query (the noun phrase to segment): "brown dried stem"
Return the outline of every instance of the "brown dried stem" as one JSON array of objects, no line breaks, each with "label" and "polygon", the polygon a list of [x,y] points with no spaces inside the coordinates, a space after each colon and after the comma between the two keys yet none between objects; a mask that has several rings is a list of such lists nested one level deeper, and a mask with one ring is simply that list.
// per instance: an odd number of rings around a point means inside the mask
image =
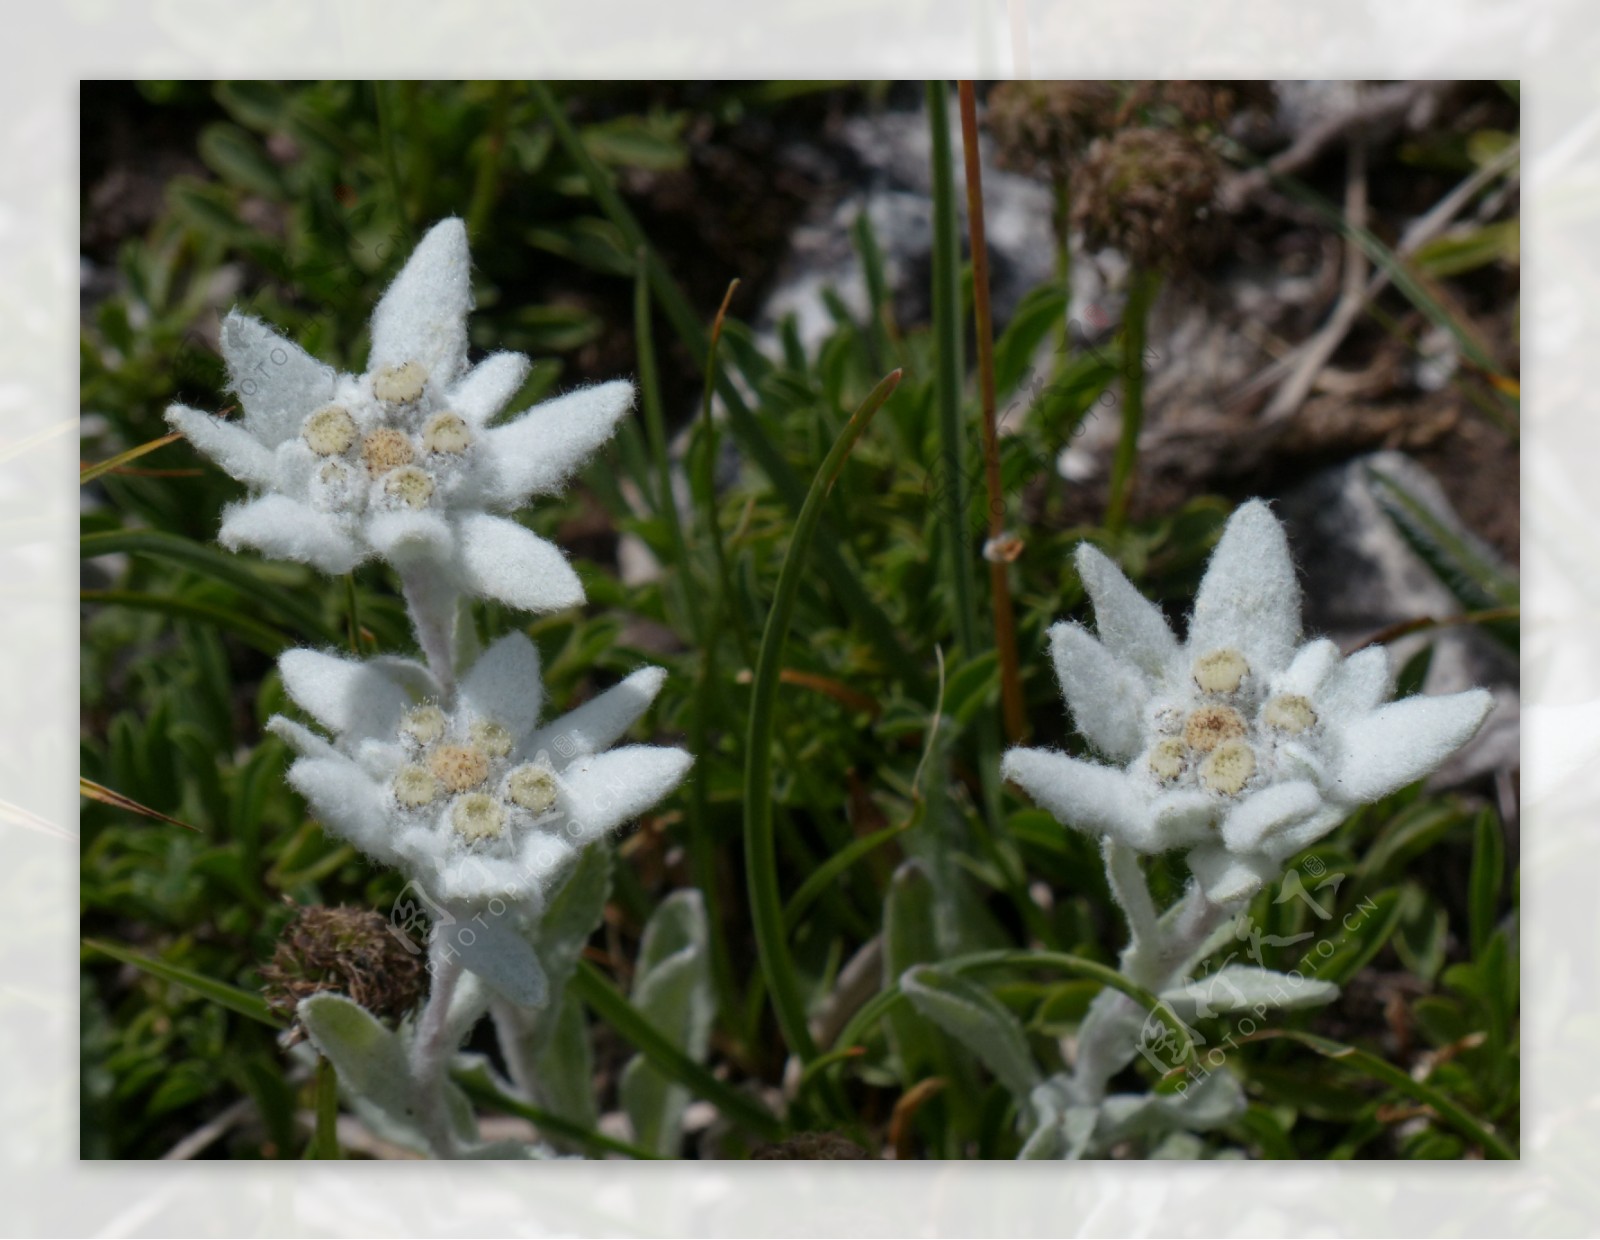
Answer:
[{"label": "brown dried stem", "polygon": [[[985,476],[988,498],[988,532],[991,543],[1004,533],[1006,505],[1000,477],[993,353],[993,333],[974,84],[970,81],[959,81],[958,90],[963,143],[973,281],[976,337],[982,417]],[[1026,727],[1013,613],[1006,561],[987,556],[994,602],[995,637],[1000,671],[1003,718],[1008,738],[1015,744],[1023,739]]]}]

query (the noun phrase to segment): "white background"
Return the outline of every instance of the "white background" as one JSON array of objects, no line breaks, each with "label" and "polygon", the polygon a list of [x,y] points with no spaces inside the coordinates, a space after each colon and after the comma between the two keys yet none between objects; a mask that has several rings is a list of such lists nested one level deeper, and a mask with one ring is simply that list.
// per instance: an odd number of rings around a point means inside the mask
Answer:
[{"label": "white background", "polygon": [[1600,1027],[1596,1004],[1600,751],[1600,440],[1593,344],[1600,305],[1600,40],[1595,7],[1576,0],[1440,3],[1435,0],[1226,0],[1222,3],[1104,0],[847,0],[542,4],[525,0],[381,3],[74,0],[8,8],[0,99],[0,799],[73,831],[76,723],[75,478],[77,80],[82,77],[997,77],[1520,77],[1525,105],[1525,524],[1527,764],[1523,837],[1525,1158],[1520,1164],[1065,1165],[772,1163],[385,1165],[77,1164],[76,839],[0,822],[0,1231],[21,1235],[1057,1235],[1593,1235],[1600,1226]]}]

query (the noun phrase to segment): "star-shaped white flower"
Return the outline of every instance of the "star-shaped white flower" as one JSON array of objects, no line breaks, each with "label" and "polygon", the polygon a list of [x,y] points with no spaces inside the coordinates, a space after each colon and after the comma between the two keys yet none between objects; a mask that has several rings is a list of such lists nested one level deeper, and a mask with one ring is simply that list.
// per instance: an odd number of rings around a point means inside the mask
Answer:
[{"label": "star-shaped white flower", "polygon": [[1300,641],[1300,595],[1283,529],[1262,501],[1249,501],[1232,515],[1201,582],[1185,643],[1179,643],[1160,613],[1100,551],[1080,546],[1076,566],[1095,609],[1097,637],[1070,621],[1051,628],[1052,654],[1065,699],[1078,729],[1107,763],[1087,761],[1047,750],[1016,748],[1004,757],[1003,774],[1064,824],[1097,836],[1116,837],[1145,854],[1186,848],[1190,867],[1211,901],[1225,903],[1245,899],[1278,876],[1289,857],[1329,833],[1354,810],[1428,774],[1474,734],[1493,702],[1482,688],[1446,696],[1418,696],[1383,704],[1391,689],[1387,650],[1373,646],[1342,659],[1330,640]]},{"label": "star-shaped white flower", "polygon": [[490,425],[527,377],[528,359],[501,351],[468,368],[466,319],[472,304],[467,238],[460,219],[447,219],[428,231],[372,315],[368,370],[362,375],[339,374],[254,318],[233,311],[222,323],[221,346],[243,415],[236,423],[176,404],[166,413],[169,423],[253,492],[250,499],[226,509],[220,533],[222,544],[309,563],[328,573],[344,573],[373,555],[399,566],[422,561],[442,572],[463,592],[543,613],[583,602],[582,586],[560,550],[503,515],[522,507],[533,494],[554,492],[612,433],[633,402],[633,385],[621,380],[584,388],[536,406],[501,426]]},{"label": "star-shaped white flower", "polygon": [[[575,710],[541,726],[542,689],[538,653],[526,636],[513,632],[487,649],[463,677],[452,704],[423,664],[392,656],[360,661],[301,648],[284,653],[279,665],[290,698],[333,735],[332,741],[280,715],[268,725],[299,753],[287,776],[326,827],[374,859],[399,869],[457,921],[477,924],[479,944],[462,943],[467,965],[493,981],[506,967],[471,955],[486,946],[511,950],[526,965],[526,954],[505,934],[507,906],[519,917],[536,910],[579,852],[664,798],[682,781],[693,759],[683,749],[638,745],[608,749],[650,705],[666,676],[660,668],[644,668]],[[482,910],[499,908],[487,921]]]}]

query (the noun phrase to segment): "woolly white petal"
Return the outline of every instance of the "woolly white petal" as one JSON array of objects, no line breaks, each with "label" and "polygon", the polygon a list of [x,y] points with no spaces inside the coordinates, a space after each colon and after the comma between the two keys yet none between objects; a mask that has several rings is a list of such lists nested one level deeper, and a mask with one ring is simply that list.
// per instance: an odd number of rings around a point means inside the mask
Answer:
[{"label": "woolly white petal", "polygon": [[1120,660],[1078,624],[1067,622],[1054,625],[1049,632],[1051,651],[1058,681],[1077,728],[1096,750],[1110,758],[1124,762],[1134,757],[1143,747],[1141,716],[1149,694],[1147,678],[1136,668]]},{"label": "woolly white petal", "polygon": [[472,306],[469,253],[465,225],[459,218],[443,219],[425,235],[378,304],[372,317],[369,371],[410,362],[421,363],[436,384],[451,384],[462,369],[467,347],[466,317]]},{"label": "woolly white petal", "polygon": [[1180,652],[1177,641],[1158,607],[1139,593],[1112,561],[1096,548],[1086,543],[1079,546],[1076,553],[1076,563],[1080,578],[1094,605],[1096,633],[1108,649],[1152,676],[1157,676],[1174,662]]},{"label": "woolly white petal", "polygon": [[1113,835],[1144,851],[1150,851],[1152,825],[1146,805],[1136,785],[1119,769],[1046,750],[1015,748],[1007,752],[1002,763],[1002,776],[1022,789],[1036,803],[1065,825],[1096,836]]},{"label": "woolly white petal", "polygon": [[687,752],[673,747],[629,746],[607,752],[580,757],[561,776],[562,797],[570,820],[566,830],[570,838],[579,845],[598,839],[609,830],[627,823],[671,793],[682,781],[693,761]]},{"label": "woolly white petal", "polygon": [[511,520],[478,513],[462,518],[458,524],[459,563],[455,566],[462,583],[473,593],[536,612],[552,612],[584,602],[583,586],[559,549]]},{"label": "woolly white petal", "polygon": [[274,451],[270,482],[265,488],[303,503],[309,502],[313,475],[320,462],[301,436],[295,435],[281,442]]},{"label": "woolly white petal", "polygon": [[1237,853],[1257,850],[1265,838],[1316,813],[1322,807],[1322,795],[1314,784],[1302,780],[1272,785],[1250,795],[1234,807],[1223,822],[1222,837],[1228,848]]},{"label": "woolly white petal", "polygon": [[525,747],[525,756],[532,757],[543,751],[558,769],[580,756],[605,750],[625,733],[649,706],[665,682],[666,674],[664,669],[649,667],[634,673],[617,685],[551,723],[530,737]]},{"label": "woolly white petal", "polygon": [[286,742],[302,757],[317,758],[333,758],[338,756],[337,751],[326,739],[300,724],[281,715],[274,715],[267,721],[266,730]]},{"label": "woolly white petal", "polygon": [[633,384],[620,380],[583,388],[536,406],[505,425],[491,429],[484,436],[488,460],[485,493],[489,504],[509,508],[519,508],[532,494],[556,491],[613,433],[634,402]]},{"label": "woolly white petal", "polygon": [[1338,827],[1348,814],[1339,806],[1328,806],[1304,820],[1287,826],[1264,841],[1259,851],[1260,855],[1279,868],[1292,856],[1319,840]]},{"label": "woolly white petal", "polygon": [[1384,699],[1390,688],[1390,663],[1387,648],[1380,646],[1371,646],[1358,651],[1342,661],[1329,677],[1317,699],[1318,713],[1329,719],[1341,721],[1359,718],[1372,710]]},{"label": "woolly white petal", "polygon": [[224,512],[218,540],[228,549],[253,548],[271,557],[308,563],[325,573],[336,575],[350,571],[367,555],[367,549],[330,516],[281,495],[270,494],[246,503],[229,506]]},{"label": "woolly white petal", "polygon": [[450,408],[469,423],[479,426],[484,425],[499,412],[521,387],[530,369],[529,359],[523,355],[511,352],[495,352],[474,366],[449,390],[448,401]]},{"label": "woolly white petal", "polygon": [[482,979],[501,996],[524,1007],[537,1007],[545,1002],[548,989],[546,975],[532,946],[504,909],[497,915],[490,909],[475,912],[469,908],[451,909],[454,920],[441,922],[436,932],[460,956],[464,966]]},{"label": "woolly white petal", "polygon": [[461,682],[460,693],[463,706],[476,718],[492,721],[506,727],[514,738],[521,738],[534,729],[541,709],[543,692],[540,677],[540,659],[536,646],[521,632],[512,632],[494,643],[478,658]]},{"label": "woolly white petal", "polygon": [[1308,698],[1314,697],[1339,665],[1339,650],[1334,643],[1325,639],[1318,639],[1304,645],[1295,655],[1289,667],[1275,682],[1273,688],[1278,693],[1302,695]]},{"label": "woolly white petal", "polygon": [[1376,800],[1432,772],[1475,733],[1494,702],[1490,692],[1476,689],[1446,696],[1413,696],[1387,705],[1343,727],[1343,752],[1333,781],[1339,798],[1352,805]]},{"label": "woolly white petal", "polygon": [[368,738],[388,739],[412,701],[406,690],[380,665],[307,649],[290,649],[280,656],[279,667],[284,687],[292,700],[321,724],[349,744]]},{"label": "woolly white petal", "polygon": [[377,860],[392,864],[397,858],[392,848],[387,799],[381,787],[363,773],[355,763],[342,757],[328,758],[302,758],[290,766],[287,780],[307,801],[316,817],[331,831]]},{"label": "woolly white petal", "polygon": [[1188,649],[1195,654],[1222,648],[1240,649],[1254,668],[1268,675],[1287,668],[1300,635],[1300,594],[1283,528],[1263,501],[1250,500],[1233,513],[1210,560],[1195,600],[1188,640]]},{"label": "woolly white petal", "polygon": [[1219,845],[1208,845],[1192,850],[1187,858],[1190,869],[1208,899],[1217,904],[1229,904],[1249,898],[1278,877],[1279,870],[1265,858],[1256,854],[1234,855]]},{"label": "woolly white petal", "polygon": [[456,556],[456,531],[441,515],[432,511],[397,511],[372,514],[364,524],[363,532],[374,550],[388,562],[399,565],[414,562],[450,563]]},{"label": "woolly white petal", "polygon": [[414,659],[393,655],[379,655],[366,659],[368,666],[383,673],[391,681],[406,691],[414,701],[439,696],[440,689],[432,674],[424,664]]},{"label": "woolly white petal", "polygon": [[166,412],[166,421],[198,450],[211,458],[231,476],[253,487],[262,488],[269,486],[274,478],[273,452],[242,426],[181,405],[172,405]]},{"label": "woolly white petal", "polygon": [[235,311],[225,316],[220,333],[221,350],[227,365],[230,389],[238,396],[243,409],[245,426],[270,448],[297,433],[305,417],[333,398],[337,377],[333,368],[319,361],[260,321]]},{"label": "woolly white petal", "polygon": [[1215,822],[1219,813],[1216,798],[1197,790],[1187,789],[1165,793],[1154,801],[1151,817],[1153,825],[1146,851],[1155,852],[1204,842],[1212,837]]}]

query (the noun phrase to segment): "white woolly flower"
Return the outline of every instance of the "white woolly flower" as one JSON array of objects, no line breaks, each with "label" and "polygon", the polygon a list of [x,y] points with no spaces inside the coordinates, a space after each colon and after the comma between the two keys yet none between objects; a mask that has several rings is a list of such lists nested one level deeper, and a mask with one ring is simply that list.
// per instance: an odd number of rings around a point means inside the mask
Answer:
[{"label": "white woolly flower", "polygon": [[1391,689],[1387,651],[1373,646],[1344,659],[1330,640],[1300,644],[1300,595],[1283,530],[1265,503],[1251,500],[1232,515],[1199,587],[1186,641],[1180,644],[1157,609],[1097,550],[1085,544],[1077,552],[1077,568],[1095,609],[1096,637],[1075,623],[1058,623],[1050,632],[1054,665],[1076,727],[1108,764],[1038,749],[1014,748],[1004,758],[1003,774],[1064,824],[1097,836],[1115,836],[1145,854],[1187,848],[1189,866],[1210,899],[1221,904],[1246,898],[1277,877],[1290,857],[1334,829],[1353,810],[1427,775],[1474,734],[1493,702],[1482,688],[1447,696],[1418,696],[1383,704]]},{"label": "white woolly flower", "polygon": [[522,385],[530,365],[521,354],[499,352],[468,368],[466,319],[472,303],[467,235],[460,219],[447,219],[428,231],[372,315],[369,366],[363,375],[339,374],[254,318],[233,311],[222,324],[221,346],[243,415],[236,423],[175,404],[167,413],[169,423],[252,491],[252,498],[225,511],[219,538],[224,545],[307,562],[328,573],[344,573],[373,555],[402,567],[421,562],[445,572],[458,590],[535,611],[552,611],[583,602],[582,586],[559,549],[506,517],[535,494],[552,492],[612,434],[633,401],[633,385],[622,380],[589,387],[538,405],[501,426],[490,423]]},{"label": "white woolly flower", "polygon": [[465,674],[451,703],[423,664],[393,656],[359,660],[303,649],[287,651],[279,661],[285,689],[296,703],[334,736],[331,741],[279,715],[268,726],[299,753],[287,776],[326,827],[374,859],[402,871],[457,920],[476,924],[478,944],[462,943],[467,965],[497,983],[508,970],[504,961],[482,960],[466,949],[494,948],[528,966],[528,955],[500,912],[531,912],[581,850],[667,796],[682,780],[693,759],[681,749],[639,745],[608,749],[650,705],[666,677],[660,668],[646,668],[560,718],[539,726],[543,694],[537,650],[525,635],[513,632],[487,649]]}]

